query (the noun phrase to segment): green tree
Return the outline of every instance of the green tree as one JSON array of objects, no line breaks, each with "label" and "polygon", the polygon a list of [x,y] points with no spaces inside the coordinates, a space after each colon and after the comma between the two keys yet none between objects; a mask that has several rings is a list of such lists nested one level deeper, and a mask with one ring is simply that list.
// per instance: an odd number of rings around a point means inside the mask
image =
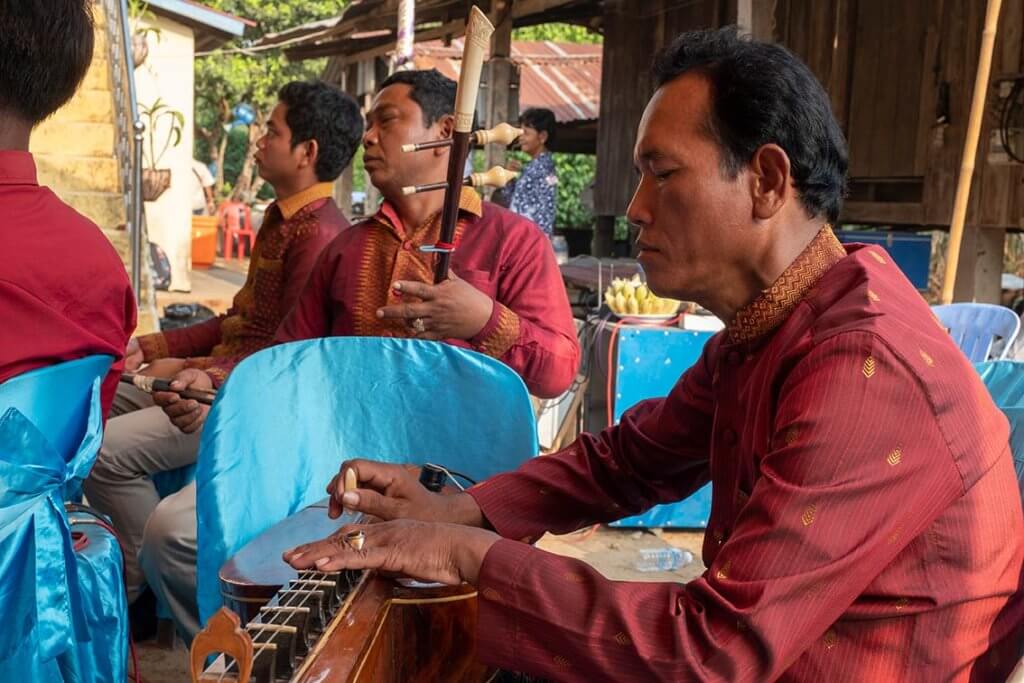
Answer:
[{"label": "green tree", "polygon": [[[292,3],[275,0],[204,0],[208,6],[258,22],[256,26],[248,29],[244,38],[232,41],[210,54],[197,56],[195,70],[196,114],[196,157],[216,162],[217,171],[215,192],[219,195],[249,201],[260,192],[264,182],[255,173],[254,159],[255,143],[262,134],[279,89],[288,81],[315,79],[324,71],[325,59],[290,62],[280,50],[247,51],[252,42],[266,34],[281,31],[307,22],[339,15],[344,8],[345,0],[308,0]],[[231,127],[233,107],[244,102],[254,108],[255,119],[252,125]]]},{"label": "green tree", "polygon": [[593,32],[581,26],[562,23],[547,23],[513,30],[512,39],[516,41],[547,41],[586,44],[599,44],[603,42],[603,35]]}]

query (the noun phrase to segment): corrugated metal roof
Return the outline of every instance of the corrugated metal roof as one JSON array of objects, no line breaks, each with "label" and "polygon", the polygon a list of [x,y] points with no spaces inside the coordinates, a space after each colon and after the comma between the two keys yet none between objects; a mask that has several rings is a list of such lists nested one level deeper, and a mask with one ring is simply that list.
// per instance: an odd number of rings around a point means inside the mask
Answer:
[{"label": "corrugated metal roof", "polygon": [[[595,120],[599,117],[602,46],[593,44],[512,41],[511,60],[520,67],[520,112],[533,106],[551,109],[559,123]],[[414,61],[417,68],[424,69],[435,68],[453,80],[458,80],[463,44],[463,39],[456,39],[447,47],[440,41],[417,43],[414,48]]]}]

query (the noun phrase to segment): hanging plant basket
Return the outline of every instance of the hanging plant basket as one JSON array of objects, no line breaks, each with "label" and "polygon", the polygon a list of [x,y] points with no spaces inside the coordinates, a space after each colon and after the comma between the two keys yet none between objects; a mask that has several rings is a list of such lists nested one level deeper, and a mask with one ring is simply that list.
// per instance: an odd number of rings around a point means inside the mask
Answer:
[{"label": "hanging plant basket", "polygon": [[138,68],[146,61],[149,51],[149,47],[146,32],[142,31],[137,31],[132,36],[132,51],[134,67]]},{"label": "hanging plant basket", "polygon": [[142,172],[142,193],[144,201],[156,201],[169,187],[171,180],[171,169],[156,169],[144,168]]}]

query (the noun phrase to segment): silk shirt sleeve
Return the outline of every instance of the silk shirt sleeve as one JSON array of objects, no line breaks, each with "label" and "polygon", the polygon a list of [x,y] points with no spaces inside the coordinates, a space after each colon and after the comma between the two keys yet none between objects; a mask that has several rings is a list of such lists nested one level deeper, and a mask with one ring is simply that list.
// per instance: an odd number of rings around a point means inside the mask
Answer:
[{"label": "silk shirt sleeve", "polygon": [[[760,476],[737,513],[734,526],[700,578],[687,584],[611,582],[579,561],[555,556],[511,540],[498,541],[486,556],[479,576],[479,652],[486,663],[559,679],[635,681],[704,680],[756,681],[777,679],[804,651],[833,648],[841,637],[832,626],[883,569],[964,490],[934,407],[906,364],[882,342],[869,333],[851,332],[821,343],[796,366],[781,388],[772,441],[758,465]],[[574,466],[548,467],[554,490],[584,491],[598,503],[621,486],[602,478],[606,468],[587,469],[593,461],[631,462],[635,472],[648,476],[665,453],[643,448],[643,430],[626,428],[603,440],[604,453],[584,444]],[[504,509],[524,508],[535,532],[542,518],[559,517],[553,508],[538,507],[536,489],[510,487],[515,497]],[[497,514],[497,530],[522,530],[511,517]],[[488,517],[503,508],[485,496],[482,508]],[[635,486],[655,486],[668,475]]]},{"label": "silk shirt sleeve", "polygon": [[506,538],[535,540],[548,531],[566,533],[596,522],[612,521],[688,495],[708,481],[708,458],[712,420],[711,384],[707,351],[681,378],[667,398],[645,401],[626,412],[619,423],[598,435],[585,434],[567,448],[555,454],[531,459],[516,471],[491,478],[469,490],[491,525]]}]

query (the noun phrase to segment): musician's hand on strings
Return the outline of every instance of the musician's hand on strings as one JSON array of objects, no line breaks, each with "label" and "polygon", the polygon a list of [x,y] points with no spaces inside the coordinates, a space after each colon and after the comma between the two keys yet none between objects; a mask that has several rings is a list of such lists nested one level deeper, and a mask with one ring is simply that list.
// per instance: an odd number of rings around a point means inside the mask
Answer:
[{"label": "musician's hand on strings", "polygon": [[133,372],[137,371],[144,361],[144,355],[137,337],[132,337],[129,341],[125,351],[125,356],[124,369],[128,372]]},{"label": "musician's hand on strings", "polygon": [[[155,404],[161,406],[173,424],[186,434],[194,433],[202,427],[210,407],[193,400],[184,398],[173,392],[154,392],[152,396]],[[214,388],[212,378],[205,372],[198,369],[190,368],[179,371],[172,379],[171,388],[178,391],[189,389],[210,391]]]},{"label": "musician's hand on strings", "polygon": [[377,318],[404,320],[416,338],[431,340],[456,339],[468,340],[478,334],[490,319],[494,304],[492,298],[451,272],[448,280],[437,285],[411,281],[398,281],[393,284],[394,289],[402,294],[417,298],[423,301],[390,305],[377,310]]},{"label": "musician's hand on strings", "polygon": [[[369,525],[348,525],[326,539],[297,547],[283,554],[283,560],[296,569],[307,569],[315,566],[320,571],[336,571],[342,569],[375,569],[420,580],[456,585],[463,582],[476,583],[483,560],[491,546],[501,538],[496,533],[482,529],[451,524],[431,523],[409,520],[396,520]],[[365,536],[363,546],[359,551],[344,543],[344,534],[355,530],[364,530]]]},{"label": "musician's hand on strings", "polygon": [[[464,493],[447,495],[430,492],[418,482],[418,468],[358,459],[342,463],[339,473],[333,478],[327,488],[330,498],[328,515],[332,518],[338,518],[345,509],[363,513],[383,520],[410,519],[431,522],[442,522],[480,527],[484,526],[482,513],[472,497]],[[349,491],[345,490],[345,469],[355,471],[356,488]]]}]

